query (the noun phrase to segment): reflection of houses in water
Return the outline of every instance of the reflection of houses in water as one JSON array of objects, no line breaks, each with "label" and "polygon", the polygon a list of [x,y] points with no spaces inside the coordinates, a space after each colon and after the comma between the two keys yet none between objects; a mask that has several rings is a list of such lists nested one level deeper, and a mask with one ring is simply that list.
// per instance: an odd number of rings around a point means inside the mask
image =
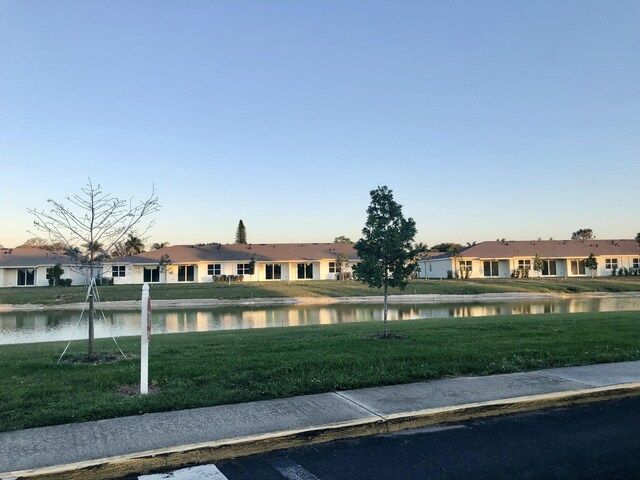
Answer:
[{"label": "reflection of houses in water", "polygon": [[392,319],[403,320],[410,320],[418,318],[420,313],[420,309],[412,305],[406,306],[395,306],[390,310],[393,315]]},{"label": "reflection of houses in water", "polygon": [[581,313],[588,312],[592,311],[591,306],[588,304],[584,302],[579,302],[574,299],[570,299],[568,303],[568,307],[567,309],[568,313]]},{"label": "reflection of houses in water", "polygon": [[448,315],[444,315],[440,318],[452,317],[456,318],[461,317],[467,317],[490,316],[503,314],[507,314],[507,312],[501,312],[501,307],[496,305],[482,304],[483,305],[466,304],[468,305],[462,304],[449,308]]},{"label": "reflection of houses in water", "polygon": [[[0,330],[14,330],[19,329],[40,330],[44,330],[58,326],[65,318],[69,316],[69,312],[42,312],[9,312],[0,316]],[[79,313],[75,313],[76,319]]]},{"label": "reflection of houses in water", "polygon": [[200,311],[196,313],[196,331],[201,332],[209,331],[209,320],[212,315],[208,312],[200,312]]},{"label": "reflection of houses in water", "polygon": [[[205,310],[153,310],[152,323],[154,334],[270,327],[283,326],[323,325],[339,323],[371,321],[382,321],[382,304],[334,304],[317,306],[285,306],[252,308],[240,307],[224,307]],[[474,317],[519,314],[569,313],[640,310],[640,297],[633,296],[617,297],[546,299],[530,303],[525,302],[438,304],[393,304],[389,306],[389,320],[400,320]],[[0,344],[37,342],[86,338],[86,316],[78,326],[80,311],[19,311],[0,313]],[[140,311],[104,311],[106,325],[101,314],[96,323],[96,337],[140,335]]]},{"label": "reflection of houses in water", "polygon": [[512,306],[512,314],[528,314],[532,313],[531,306],[532,305],[522,304],[516,304]]}]

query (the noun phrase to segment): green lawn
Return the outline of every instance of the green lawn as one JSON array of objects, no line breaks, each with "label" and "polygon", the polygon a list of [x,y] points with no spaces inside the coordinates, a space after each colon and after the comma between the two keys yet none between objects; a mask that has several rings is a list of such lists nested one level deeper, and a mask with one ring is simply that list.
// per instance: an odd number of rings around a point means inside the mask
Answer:
[{"label": "green lawn", "polygon": [[[299,281],[297,282],[251,282],[236,284],[165,284],[151,285],[151,294],[154,299],[234,299],[288,297],[328,297],[381,295],[381,290],[370,288],[359,282],[311,281]],[[489,279],[457,281],[453,280],[412,280],[405,290],[391,289],[391,294],[469,294],[515,292],[546,292],[569,293],[592,292],[617,292],[640,291],[640,277],[603,277],[592,279],[587,278],[575,279]],[[84,301],[86,293],[85,287],[68,287],[0,288],[0,304],[64,304]],[[102,301],[139,300],[141,295],[141,285],[99,286]]]},{"label": "green lawn", "polygon": [[[0,431],[134,414],[276,398],[346,389],[420,381],[454,375],[481,375],[532,370],[551,367],[634,360],[640,360],[640,312],[553,315],[529,315],[392,322],[391,333],[401,335],[403,339],[381,340],[373,336],[381,331],[381,323],[369,323],[164,335],[153,336],[150,346],[150,378],[158,383],[159,392],[144,397],[119,394],[119,388],[139,382],[139,360],[135,358],[108,364],[55,364],[65,343],[0,346]],[[139,338],[122,338],[120,343],[124,350],[135,355],[139,352]],[[70,356],[85,352],[86,341],[72,343]],[[111,340],[99,340],[99,351],[116,351]]]}]

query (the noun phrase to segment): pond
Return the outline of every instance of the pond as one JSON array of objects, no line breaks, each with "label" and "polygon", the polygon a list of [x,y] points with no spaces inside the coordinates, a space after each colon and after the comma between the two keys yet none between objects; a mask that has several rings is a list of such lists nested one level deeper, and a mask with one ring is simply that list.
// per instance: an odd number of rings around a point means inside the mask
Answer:
[{"label": "pond", "polygon": [[[255,328],[284,327],[382,320],[382,304],[333,304],[328,305],[301,305],[248,307],[243,306],[189,309],[154,310],[152,314],[152,334],[162,334]],[[389,320],[393,321],[426,318],[476,317],[494,315],[566,313],[640,310],[640,296],[551,299],[524,301],[457,303],[393,304],[389,306]],[[17,311],[0,313],[0,344],[28,343],[86,338],[86,317],[79,322],[79,311]],[[134,311],[104,311],[104,316],[96,322],[96,338],[139,335],[140,312]]]}]

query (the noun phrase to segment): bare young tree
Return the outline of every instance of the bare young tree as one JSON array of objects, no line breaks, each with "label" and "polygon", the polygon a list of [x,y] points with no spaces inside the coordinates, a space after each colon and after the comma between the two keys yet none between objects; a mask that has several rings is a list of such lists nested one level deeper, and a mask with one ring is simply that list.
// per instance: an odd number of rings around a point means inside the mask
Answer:
[{"label": "bare young tree", "polygon": [[86,248],[86,254],[80,256],[79,261],[87,268],[90,285],[88,297],[89,324],[88,355],[90,359],[95,358],[94,322],[95,316],[94,294],[97,262],[110,254],[113,250],[127,235],[135,230],[140,235],[144,235],[154,223],[153,219],[147,218],[159,210],[158,198],[153,187],[149,197],[140,201],[120,199],[104,192],[99,184],[95,185],[89,178],[87,185],[81,189],[81,193],[66,197],[66,202],[48,199],[51,209],[47,210],[28,209],[28,212],[35,216],[34,225],[37,230],[46,234],[51,242],[64,244],[70,252],[77,244]]}]

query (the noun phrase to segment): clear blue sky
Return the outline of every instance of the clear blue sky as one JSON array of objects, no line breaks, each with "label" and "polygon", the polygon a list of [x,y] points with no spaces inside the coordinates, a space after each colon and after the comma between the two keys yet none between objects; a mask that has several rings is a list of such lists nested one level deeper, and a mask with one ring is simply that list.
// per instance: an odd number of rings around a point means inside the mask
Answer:
[{"label": "clear blue sky", "polygon": [[64,1],[0,0],[0,243],[11,247],[29,238],[32,219],[26,208],[46,208],[46,198],[61,199],[80,190],[89,177],[120,197],[145,197],[154,184],[163,206],[149,240],[175,243],[233,242],[238,219],[245,221],[249,242],[330,241],[337,235],[359,238],[371,189],[387,184],[418,227],[417,239],[426,243],[567,237],[580,227],[591,227],[598,238],[632,238],[640,229],[638,195],[640,176],[640,4],[639,0],[433,1],[156,1]]}]

